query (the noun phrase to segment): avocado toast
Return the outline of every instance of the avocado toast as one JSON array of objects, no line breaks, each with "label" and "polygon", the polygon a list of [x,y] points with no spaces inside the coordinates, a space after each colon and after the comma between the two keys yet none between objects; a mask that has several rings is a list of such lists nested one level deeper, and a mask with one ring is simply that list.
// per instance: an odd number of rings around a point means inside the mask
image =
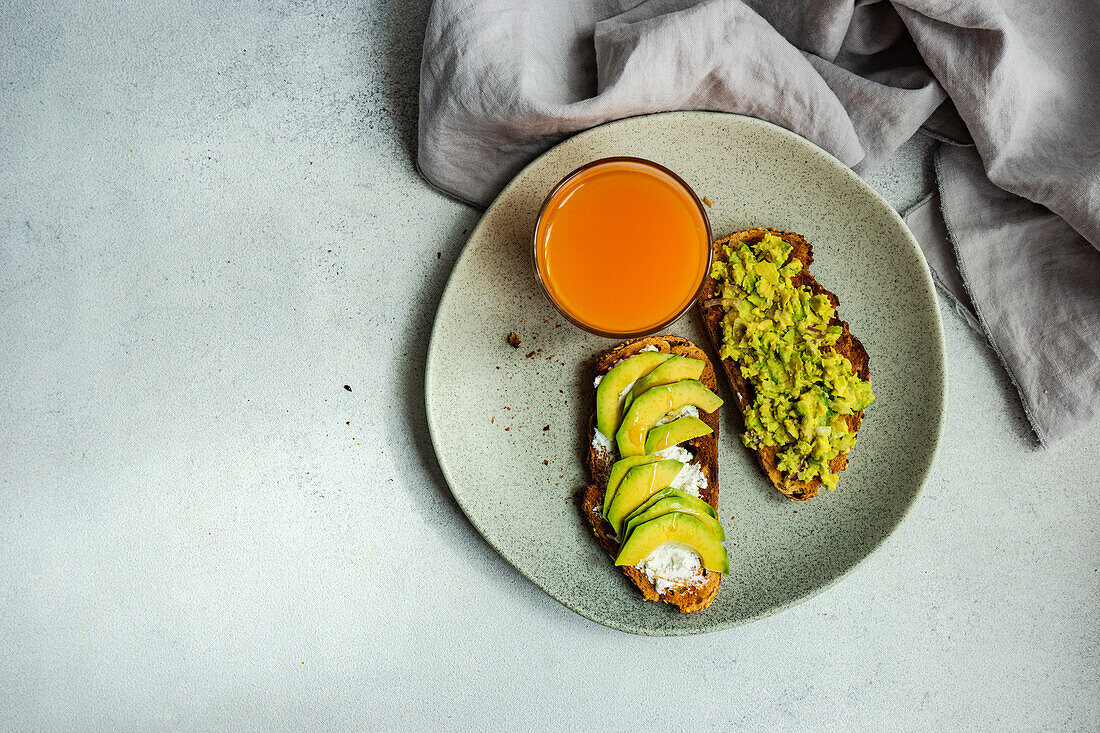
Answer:
[{"label": "avocado toast", "polygon": [[705,282],[699,306],[746,423],[742,443],[755,450],[769,483],[793,501],[816,497],[820,486],[835,487],[862,422],[864,408],[874,399],[869,379],[869,360],[866,350],[837,314],[839,299],[807,272],[813,260],[812,246],[801,235],[770,229],[755,228],[734,233],[714,243],[712,272]]},{"label": "avocado toast", "polygon": [[654,336],[628,341],[602,355],[596,362],[597,408],[590,419],[588,464],[593,481],[582,494],[582,507],[598,542],[648,600],[669,602],[684,613],[705,609],[713,600],[729,563],[722,542],[726,539],[716,512],[719,493],[717,451],[719,399],[714,368],[704,352],[688,340],[674,336]]}]

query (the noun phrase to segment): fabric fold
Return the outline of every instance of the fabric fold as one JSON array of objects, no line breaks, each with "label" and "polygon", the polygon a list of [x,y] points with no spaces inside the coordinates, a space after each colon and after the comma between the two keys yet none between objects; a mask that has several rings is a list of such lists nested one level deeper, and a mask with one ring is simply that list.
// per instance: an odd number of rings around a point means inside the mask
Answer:
[{"label": "fabric fold", "polygon": [[[1038,438],[1048,444],[1097,417],[1100,289],[1095,287],[1100,236],[1100,45],[1095,40],[1096,4],[1085,1],[980,0],[964,4],[938,0],[823,0],[782,3],[749,0],[436,0],[428,20],[422,65],[418,168],[435,187],[483,207],[531,159],[572,133],[612,120],[645,113],[685,109],[728,111],[766,119],[804,136],[862,174],[873,171],[920,127],[946,142],[974,145],[970,148],[942,145],[939,154],[940,210],[924,208],[909,215],[938,281],[973,321],[975,311],[1017,386]],[[1035,337],[1052,342],[1038,358]]]},{"label": "fabric fold", "polygon": [[992,185],[975,150],[944,145],[937,152],[937,172],[943,218],[961,278],[984,331],[1020,393],[1022,403],[1040,442],[1049,445],[1100,415],[1100,253],[1065,221],[1045,208]]}]

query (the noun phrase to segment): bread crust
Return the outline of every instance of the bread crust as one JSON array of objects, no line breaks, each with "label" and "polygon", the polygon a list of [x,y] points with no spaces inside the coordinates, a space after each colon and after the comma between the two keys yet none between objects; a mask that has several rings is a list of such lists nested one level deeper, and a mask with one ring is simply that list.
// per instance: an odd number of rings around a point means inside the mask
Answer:
[{"label": "bread crust", "polygon": [[[799,234],[773,229],[754,228],[734,233],[713,243],[714,262],[723,261],[722,246],[729,243],[759,242],[767,232],[780,237],[792,246],[792,252],[787,261],[798,258],[802,263],[804,268],[791,279],[796,286],[804,286],[814,294],[824,294],[839,310],[839,297],[825,289],[808,271],[813,259],[812,245]],[[775,446],[764,446],[756,451],[761,466],[770,484],[790,499],[798,501],[810,499],[817,495],[822,483],[818,476],[808,481],[789,480],[777,469],[779,448]],[[833,349],[849,359],[855,374],[864,380],[869,379],[869,357],[861,342],[849,331],[849,324],[836,315],[829,324],[842,326],[842,333]],[[721,296],[717,282],[707,277],[698,307],[716,351],[721,354],[722,334],[721,321],[725,314],[722,305],[704,306],[707,301]],[[742,415],[754,403],[755,393],[751,383],[742,375],[739,365],[734,359],[719,359],[729,380]],[[843,417],[852,433],[858,432],[863,418],[863,409]],[[837,473],[846,469],[849,454],[843,452],[829,463],[830,471]]]},{"label": "bread crust", "polygon": [[[613,559],[618,556],[619,546],[613,535],[613,529],[603,517],[601,512],[609,473],[615,456],[596,451],[590,444],[596,427],[595,412],[590,417],[588,465],[593,482],[585,487],[582,496],[582,510],[591,525],[598,543]],[[662,352],[703,360],[705,364],[700,381],[714,392],[717,388],[716,374],[712,364],[705,352],[689,340],[676,336],[664,335],[648,337],[627,341],[600,356],[596,363],[596,374],[604,375],[618,362],[639,352],[647,346],[654,346]],[[621,566],[624,573],[641,591],[645,600],[662,601],[674,605],[683,613],[698,611],[709,606],[717,593],[722,574],[704,570],[702,584],[669,590],[661,594],[644,574],[635,567]],[[687,441],[682,445],[694,454],[694,462],[700,463],[700,469],[707,480],[707,487],[700,492],[701,498],[717,509],[719,492],[717,451],[719,427],[718,409],[711,413],[700,412],[700,418],[712,429],[713,433]]]}]

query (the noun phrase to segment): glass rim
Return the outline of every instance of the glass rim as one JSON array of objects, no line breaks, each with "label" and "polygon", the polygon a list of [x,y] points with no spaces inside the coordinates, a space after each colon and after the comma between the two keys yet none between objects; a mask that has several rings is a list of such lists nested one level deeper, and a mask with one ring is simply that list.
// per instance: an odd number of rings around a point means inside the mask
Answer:
[{"label": "glass rim", "polygon": [[[536,280],[542,293],[558,312],[562,316],[575,326],[587,332],[604,338],[617,339],[637,338],[652,335],[672,325],[685,315],[697,302],[704,289],[713,261],[713,234],[705,205],[687,182],[673,171],[659,163],[643,158],[631,156],[610,156],[591,161],[578,167],[566,175],[552,188],[540,206],[532,235],[532,262]],[[658,170],[668,176],[687,193],[695,204],[702,218],[706,234],[706,264],[698,287],[683,307],[667,319],[652,327],[631,331],[605,331],[581,322],[568,313],[551,293],[541,271],[538,254],[540,226],[551,201],[560,190],[579,175],[592,168],[607,164],[624,162],[637,164]]]}]

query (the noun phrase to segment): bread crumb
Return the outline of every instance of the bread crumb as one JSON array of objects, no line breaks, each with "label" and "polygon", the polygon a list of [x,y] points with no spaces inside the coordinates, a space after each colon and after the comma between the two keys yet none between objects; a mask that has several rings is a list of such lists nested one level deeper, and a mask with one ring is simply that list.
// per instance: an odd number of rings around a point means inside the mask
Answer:
[{"label": "bread crumb", "polygon": [[534,356],[536,352],[534,351],[532,351],[527,354],[526,354],[525,358],[529,359],[533,357]]},{"label": "bread crumb", "polygon": [[506,339],[508,344],[514,348],[518,348],[521,342],[519,337],[515,332],[511,332]]},{"label": "bread crumb", "polygon": [[510,431],[511,429],[511,427],[505,427],[505,431]]},{"label": "bread crumb", "polygon": [[548,465],[548,460],[544,459],[542,462],[542,465]]},{"label": "bread crumb", "polygon": [[714,201],[707,196],[702,197],[702,201],[708,208],[713,206]]}]

